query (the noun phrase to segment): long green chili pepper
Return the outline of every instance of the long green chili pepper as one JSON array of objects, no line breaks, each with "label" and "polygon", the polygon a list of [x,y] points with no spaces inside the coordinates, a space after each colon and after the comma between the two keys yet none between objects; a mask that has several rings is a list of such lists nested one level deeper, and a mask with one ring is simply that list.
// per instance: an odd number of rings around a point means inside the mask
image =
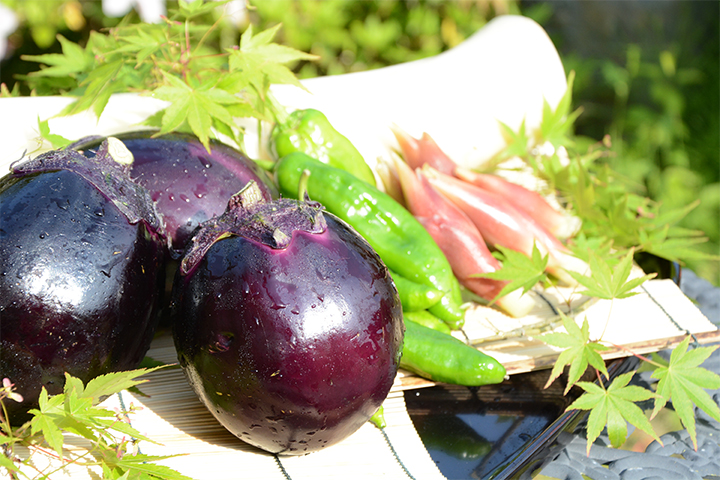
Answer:
[{"label": "long green chili pepper", "polygon": [[398,291],[403,311],[408,311],[412,312],[425,310],[431,307],[440,301],[442,297],[442,292],[434,288],[410,280],[391,270],[389,271]]},{"label": "long green chili pepper", "polygon": [[406,322],[411,321],[415,323],[447,334],[451,333],[450,327],[443,321],[425,309],[418,311],[403,311],[403,317]]},{"label": "long green chili pepper", "polygon": [[423,377],[434,381],[469,386],[477,386],[500,383],[505,378],[506,370],[497,360],[464,343],[451,335],[409,321],[405,323],[406,330],[400,366]]},{"label": "long green chili pepper", "polygon": [[281,123],[276,124],[271,133],[271,145],[278,159],[283,157],[293,152],[302,152],[322,162],[349,172],[358,178],[372,185],[376,185],[374,173],[355,146],[347,138],[337,131],[322,112],[314,109],[294,110],[288,115],[287,119]]},{"label": "long green chili pepper", "polygon": [[295,152],[280,159],[276,165],[275,174],[282,196],[297,199],[299,182],[305,171],[312,172],[307,179],[306,190],[311,199],[320,202],[329,211],[345,221],[363,236],[378,254],[389,269],[410,280],[440,290],[443,295],[440,301],[428,309],[455,330],[463,325],[465,312],[461,307],[462,301],[459,284],[445,256],[424,227],[400,204],[377,188],[359,180],[350,173],[323,163],[303,153]]}]

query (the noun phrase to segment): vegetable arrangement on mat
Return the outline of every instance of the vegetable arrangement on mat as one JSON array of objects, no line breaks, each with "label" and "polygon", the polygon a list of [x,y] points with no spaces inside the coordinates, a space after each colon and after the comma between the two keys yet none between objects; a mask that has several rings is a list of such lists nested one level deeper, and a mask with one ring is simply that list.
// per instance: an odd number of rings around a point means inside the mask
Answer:
[{"label": "vegetable arrangement on mat", "polygon": [[[572,122],[569,91],[555,112],[545,106],[541,141],[507,129],[508,147],[484,173],[458,168],[427,133],[418,139],[393,126],[399,149],[373,171],[349,140],[317,109],[286,111],[268,91],[271,83],[300,84],[283,63],[313,57],[270,42],[277,30],[244,33],[239,47],[208,58],[190,45],[202,44],[209,29],[190,28],[194,19],[213,8],[200,2],[180,3],[175,16],[164,25],[120,26],[82,48],[65,41],[63,57],[80,56],[90,65],[74,80],[81,95],[65,114],[91,108],[100,116],[110,95],[142,80],[144,89],[171,104],[148,122],[152,132],[132,132],[108,138],[87,138],[16,164],[0,184],[3,242],[0,246],[1,377],[2,433],[7,454],[0,456],[0,466],[19,475],[28,464],[15,455],[14,445],[46,444],[63,459],[62,431],[88,437],[102,454],[84,464],[99,467],[108,478],[119,478],[158,458],[118,454],[132,447],[108,429],[149,441],[129,426],[113,426],[102,408],[78,417],[76,406],[96,406],[105,395],[139,385],[137,369],[157,327],[171,327],[180,364],[197,395],[222,425],[245,442],[277,454],[305,454],[341,441],[378,413],[400,367],[432,380],[471,386],[502,382],[507,372],[499,362],[460,340],[468,298],[522,318],[535,304],[532,290],[560,283],[619,299],[651,275],[628,280],[632,252],[644,250],[671,260],[691,252],[697,236],[667,229],[683,212],[666,213],[646,200],[617,191],[609,172],[593,165],[603,152],[592,148],[575,159],[562,154]],[[239,116],[273,124],[268,149],[276,158],[250,159],[243,153],[244,130],[233,120]],[[517,158],[569,208],[550,205],[544,196],[494,174],[510,158]],[[593,343],[579,336],[576,347],[594,351],[566,359],[571,368],[570,386],[590,364],[601,372]],[[184,478],[166,467],[143,466],[151,478]],[[80,358],[73,349],[81,345],[100,347]],[[553,147],[550,156],[533,151],[542,142]],[[36,77],[62,75],[51,67],[36,72]],[[62,276],[47,277],[48,268],[63,265]],[[58,66],[57,56],[32,59]],[[127,317],[143,320],[140,326],[118,321]],[[232,140],[238,149],[218,142],[219,136]],[[48,139],[61,141],[40,123]],[[637,416],[622,417],[637,424]]]}]

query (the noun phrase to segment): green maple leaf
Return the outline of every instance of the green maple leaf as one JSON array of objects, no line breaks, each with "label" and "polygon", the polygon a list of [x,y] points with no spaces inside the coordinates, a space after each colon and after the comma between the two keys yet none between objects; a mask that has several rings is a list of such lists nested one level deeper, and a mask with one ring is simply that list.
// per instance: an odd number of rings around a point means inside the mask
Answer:
[{"label": "green maple leaf", "polygon": [[[572,157],[569,165],[564,168],[559,172],[554,172],[551,179],[552,184],[562,192],[564,196],[571,200],[573,210],[583,221],[583,231],[587,230],[588,225],[599,224],[607,224],[605,217],[597,207],[597,192],[596,185],[590,172],[581,165],[581,160],[577,157]],[[535,171],[537,175],[543,175],[548,169],[541,170],[536,167]],[[598,235],[588,235],[591,236],[600,236]]]},{"label": "green maple leaf", "polygon": [[163,25],[157,24],[143,24],[141,25],[131,25],[117,31],[118,33],[117,41],[118,45],[114,50],[109,51],[106,55],[119,54],[130,54],[131,57],[135,57],[135,66],[136,68],[145,61],[149,57],[161,52],[168,42]]},{"label": "green maple leaf", "polygon": [[34,416],[31,420],[31,435],[41,434],[49,446],[62,458],[64,438],[63,432],[76,434],[97,443],[100,437],[106,436],[107,429],[112,429],[140,440],[152,441],[128,424],[117,421],[115,412],[97,406],[104,398],[144,382],[140,377],[145,374],[163,367],[158,367],[111,373],[97,377],[84,386],[81,380],[66,373],[64,390],[62,394],[50,396],[43,387],[39,397],[39,408],[29,411]]},{"label": "green maple leaf", "polygon": [[546,100],[543,101],[543,113],[540,128],[541,140],[549,142],[556,147],[563,146],[572,146],[573,142],[570,137],[572,133],[572,128],[575,121],[582,111],[581,109],[577,109],[571,113],[572,103],[572,89],[575,73],[571,71],[567,81],[567,89],[554,111]]},{"label": "green maple leaf", "polygon": [[47,120],[41,121],[39,116],[38,119],[38,129],[41,137],[49,141],[52,145],[56,149],[64,147],[72,143],[72,141],[60,135],[50,133],[49,121]]},{"label": "green maple leaf", "polygon": [[19,478],[14,475],[20,471],[19,467],[15,463],[12,459],[9,458],[5,455],[0,455],[0,468],[4,468],[13,476],[10,478]]},{"label": "green maple leaf", "polygon": [[214,2],[207,2],[203,0],[195,0],[191,1],[186,1],[178,2],[179,9],[176,14],[177,18],[181,18],[184,20],[189,20],[195,17],[209,13],[211,13],[217,9],[217,7],[227,4],[231,0],[226,0]]},{"label": "green maple leaf", "polygon": [[[272,42],[281,25],[256,33],[250,25],[242,35],[240,45],[220,51],[215,45],[219,23],[207,24],[203,17],[215,14],[216,9],[228,1],[207,2],[196,0],[191,2],[180,2],[169,14],[164,24],[129,24],[132,20],[128,17],[105,33],[92,32],[85,47],[61,38],[62,54],[27,56],[25,60],[43,63],[41,70],[30,74],[27,81],[39,89],[64,93],[77,98],[60,113],[67,116],[91,109],[100,118],[112,94],[120,92],[137,92],[148,93],[173,104],[148,120],[147,124],[159,127],[162,133],[177,131],[191,131],[209,149],[209,139],[225,135],[243,148],[243,130],[234,120],[238,118],[255,118],[261,121],[268,121],[288,115],[268,91],[272,84],[291,84],[304,88],[288,65],[294,62],[315,60],[319,57]],[[0,94],[7,95],[6,89],[0,88]]]},{"label": "green maple leaf", "polygon": [[568,374],[568,383],[563,393],[567,394],[572,386],[578,381],[590,365],[604,374],[606,378],[609,377],[604,360],[598,352],[609,348],[597,342],[591,342],[589,336],[589,325],[586,317],[581,327],[571,318],[561,312],[561,316],[566,333],[558,332],[545,334],[539,337],[545,343],[564,349],[560,354],[554,365],[545,387],[549,387],[562,373],[566,365],[570,366]]},{"label": "green maple leaf", "polygon": [[528,147],[530,143],[530,138],[527,134],[526,129],[526,123],[524,118],[517,132],[513,131],[511,127],[502,122],[499,122],[501,133],[505,140],[506,146],[497,156],[497,162],[514,157],[526,157],[528,154]]},{"label": "green maple leaf", "polygon": [[120,458],[114,457],[110,455],[106,455],[103,462],[103,470],[111,474],[104,478],[117,478],[122,479],[126,478],[130,479],[134,478],[152,480],[156,479],[175,480],[192,480],[191,478],[180,473],[166,466],[153,463],[158,461],[174,457],[172,456],[156,456],[140,454],[135,454],[131,455],[125,455]]},{"label": "green maple leaf", "polygon": [[576,272],[568,271],[571,276],[587,289],[579,293],[595,297],[605,299],[625,298],[637,294],[633,290],[645,281],[656,276],[656,273],[648,274],[628,280],[632,267],[633,256],[634,250],[630,250],[613,268],[607,260],[602,258],[593,251],[589,251],[590,276],[585,276]]},{"label": "green maple leaf", "polygon": [[242,71],[249,82],[264,97],[263,93],[270,84],[291,84],[305,89],[296,76],[285,64],[303,60],[314,60],[319,57],[289,47],[277,44],[271,42],[281,25],[277,25],[254,35],[251,24],[242,35],[239,49],[228,49],[229,55],[229,72]]},{"label": "green maple leaf", "polygon": [[227,107],[241,102],[240,98],[226,91],[210,85],[205,85],[195,88],[172,75],[163,73],[169,85],[159,86],[154,92],[156,97],[170,102],[162,117],[162,126],[160,134],[162,134],[181,129],[183,125],[187,124],[191,130],[200,140],[203,145],[209,150],[210,131],[214,122],[220,122],[232,130],[234,124],[233,117]]},{"label": "green maple leaf", "polygon": [[687,336],[672,352],[667,366],[660,366],[653,371],[652,378],[658,379],[657,392],[658,396],[655,401],[652,417],[656,415],[666,404],[670,400],[682,423],[692,438],[695,449],[697,449],[696,427],[693,403],[717,421],[720,421],[720,409],[710,396],[705,389],[720,389],[720,376],[699,366],[703,362],[716,350],[719,346],[701,347],[695,348],[688,351],[688,347],[691,337]]},{"label": "green maple leaf", "polygon": [[586,391],[570,405],[568,409],[590,410],[587,427],[587,453],[589,453],[592,444],[606,427],[612,445],[617,448],[623,444],[627,437],[627,423],[632,424],[652,437],[661,444],[660,439],[642,410],[634,403],[652,398],[657,395],[645,388],[628,384],[635,372],[628,372],[615,378],[607,389],[594,383],[588,382],[580,382],[576,384]]},{"label": "green maple leaf", "polygon": [[647,214],[647,218],[636,234],[639,248],[662,258],[678,262],[682,259],[696,259],[719,260],[720,256],[705,253],[696,248],[698,244],[706,242],[707,238],[703,232],[674,226],[680,219],[684,217],[699,204],[699,200],[686,206],[668,210],[661,210],[659,206],[653,209]]},{"label": "green maple leaf", "polygon": [[94,63],[94,57],[91,51],[82,47],[59,34],[57,38],[61,45],[62,51],[61,55],[56,53],[37,55],[23,55],[21,58],[26,61],[30,61],[42,63],[48,66],[38,71],[28,74],[32,76],[58,77],[64,77],[68,76],[73,77],[80,73],[88,71]]},{"label": "green maple leaf", "polygon": [[28,412],[33,415],[31,422],[31,434],[36,435],[41,433],[49,446],[62,458],[63,456],[63,447],[64,439],[62,431],[49,413],[57,410],[62,409],[62,402],[64,399],[62,395],[58,395],[51,397],[48,395],[47,391],[43,386],[38,399],[39,409],[32,409]]},{"label": "green maple leaf", "polygon": [[93,69],[81,83],[80,85],[85,88],[83,96],[63,110],[62,114],[74,114],[86,110],[91,109],[99,119],[112,94],[125,90],[125,82],[119,80],[123,77],[122,73],[125,66],[125,61],[121,58],[100,65]]},{"label": "green maple leaf", "polygon": [[469,275],[472,277],[489,278],[508,282],[493,300],[491,303],[502,297],[512,291],[522,288],[524,294],[536,285],[547,278],[545,271],[548,260],[548,255],[543,256],[534,243],[531,257],[519,252],[498,245],[498,251],[496,255],[503,267],[497,271],[479,274]]},{"label": "green maple leaf", "polygon": [[605,237],[596,237],[598,236],[589,237],[584,233],[581,232],[574,237],[568,246],[572,251],[573,255],[583,260],[588,263],[590,262],[590,255],[593,254],[601,258],[612,258],[611,253],[613,249],[613,244]]},{"label": "green maple leaf", "polygon": [[92,398],[95,404],[101,399],[121,391],[126,390],[146,382],[147,380],[140,377],[168,366],[164,364],[160,364],[152,367],[138,369],[120,372],[115,372],[98,376],[89,381],[82,391],[82,395]]}]

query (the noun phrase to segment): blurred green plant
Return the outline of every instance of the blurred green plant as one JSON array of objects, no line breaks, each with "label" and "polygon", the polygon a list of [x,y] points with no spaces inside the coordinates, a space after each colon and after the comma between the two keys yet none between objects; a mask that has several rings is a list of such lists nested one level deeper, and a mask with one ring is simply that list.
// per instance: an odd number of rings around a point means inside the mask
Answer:
[{"label": "blurred green plant", "polygon": [[300,78],[339,74],[373,69],[432,56],[457,45],[481,28],[495,16],[510,13],[520,14],[519,2],[515,0],[460,0],[456,1],[428,0],[385,1],[381,0],[356,1],[338,0],[263,0],[251,2],[250,16],[252,23],[263,30],[281,22],[283,27],[278,38],[280,42],[319,56],[319,61],[307,62],[298,66],[297,73]]},{"label": "blurred green plant", "polygon": [[[680,227],[704,231],[709,241],[695,247],[702,251],[714,255],[720,254],[720,143],[718,137],[717,108],[707,122],[696,125],[692,132],[688,123],[693,114],[688,111],[688,104],[695,97],[705,98],[704,109],[713,110],[712,89],[717,89],[717,76],[712,69],[704,70],[695,65],[681,66],[679,59],[682,55],[679,47],[664,49],[654,58],[644,53],[639,45],[632,44],[627,46],[625,63],[621,64],[608,60],[582,60],[571,57],[565,59],[565,64],[578,70],[578,77],[586,77],[576,91],[577,96],[584,97],[577,103],[589,105],[588,109],[598,115],[598,107],[593,104],[608,96],[596,92],[604,87],[611,92],[611,110],[604,129],[612,144],[607,161],[629,190],[645,195],[669,209],[677,208],[697,201],[698,205],[679,222]],[[720,285],[720,262],[688,259],[685,266],[716,285]],[[598,72],[600,85],[592,85],[589,77]],[[697,142],[700,137],[705,143]]]},{"label": "blurred green plant", "polygon": [[18,21],[27,28],[35,44],[42,49],[50,47],[56,40],[56,35],[59,31],[68,30],[77,32],[85,28],[87,22],[81,2],[77,0],[1,0],[0,2],[13,10],[18,17]]}]

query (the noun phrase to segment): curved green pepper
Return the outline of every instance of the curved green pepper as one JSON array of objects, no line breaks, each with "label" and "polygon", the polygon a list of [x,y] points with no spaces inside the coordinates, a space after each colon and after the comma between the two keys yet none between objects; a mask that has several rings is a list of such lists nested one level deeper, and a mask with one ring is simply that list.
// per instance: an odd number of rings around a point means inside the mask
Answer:
[{"label": "curved green pepper", "polygon": [[398,291],[403,311],[412,312],[425,310],[431,307],[440,301],[442,297],[442,293],[436,289],[410,280],[391,270],[389,271]]},{"label": "curved green pepper", "polygon": [[423,377],[434,381],[467,386],[477,386],[500,383],[505,378],[506,370],[498,361],[473,347],[464,343],[451,335],[409,321],[404,323],[406,328],[400,366]]},{"label": "curved green pepper", "polygon": [[443,320],[452,328],[460,328],[464,322],[465,311],[461,308],[462,301],[459,283],[442,251],[421,224],[399,203],[375,187],[360,181],[350,173],[323,163],[302,153],[297,152],[285,156],[278,161],[275,172],[280,192],[285,197],[298,198],[300,180],[306,170],[310,172],[306,187],[310,198],[323,204],[326,209],[348,223],[367,240],[389,269],[410,280],[437,289],[443,293],[442,299],[428,310]]},{"label": "curved green pepper", "polygon": [[374,186],[376,182],[374,174],[360,153],[352,143],[334,128],[323,113],[314,109],[294,110],[284,122],[276,124],[271,133],[271,144],[278,159],[294,152],[302,152],[326,164],[342,169],[351,173],[356,177]]},{"label": "curved green pepper", "polygon": [[426,310],[421,310],[419,311],[403,311],[403,316],[405,321],[411,321],[417,324],[448,334],[450,334],[451,330],[445,322]]}]

